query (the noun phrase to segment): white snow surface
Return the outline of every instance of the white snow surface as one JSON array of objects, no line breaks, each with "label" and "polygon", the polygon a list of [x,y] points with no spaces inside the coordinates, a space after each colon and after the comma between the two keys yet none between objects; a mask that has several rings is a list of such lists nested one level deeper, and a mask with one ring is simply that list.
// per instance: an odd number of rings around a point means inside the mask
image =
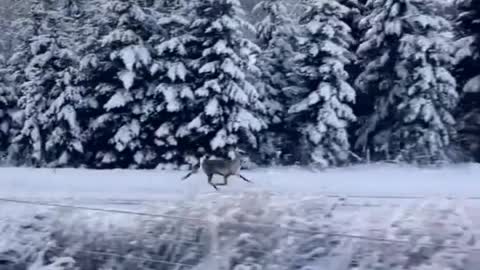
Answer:
[{"label": "white snow surface", "polygon": [[[447,168],[419,168],[405,165],[377,164],[375,165],[365,165],[317,171],[296,167],[242,170],[242,174],[252,180],[253,184],[247,183],[236,177],[229,178],[229,185],[221,187],[218,193],[265,192],[278,195],[321,196],[325,195],[363,197],[373,196],[442,197],[469,198],[480,197],[480,165],[474,164],[453,165]],[[206,176],[200,172],[183,181],[179,181],[188,171],[148,170],[98,170],[76,169],[41,169],[1,167],[0,172],[0,197],[14,197],[56,199],[68,198],[87,199],[119,199],[152,200],[163,198],[187,199],[191,196],[215,192],[213,188],[207,184]],[[215,175],[214,182],[222,182],[221,177]]]},{"label": "white snow surface", "polygon": [[[176,263],[194,264],[198,270],[219,270],[236,258],[241,258],[235,269],[278,269],[282,270],[301,269],[371,270],[380,263],[400,267],[383,269],[422,269],[476,270],[480,261],[472,248],[480,247],[476,240],[480,235],[479,186],[480,165],[466,164],[437,169],[421,169],[409,166],[378,164],[316,171],[298,168],[279,168],[243,170],[242,174],[252,180],[252,184],[231,176],[228,186],[220,186],[218,192],[208,185],[205,176],[199,173],[184,181],[179,180],[187,171],[151,170],[111,170],[0,168],[0,198],[93,207],[107,211],[71,210],[42,205],[26,205],[5,201],[1,202],[0,228],[3,232],[0,242],[0,258],[7,256],[8,261],[16,261],[16,254],[36,254],[37,250],[47,249],[45,241],[49,239],[54,243],[57,235],[63,236],[60,250],[101,250],[106,244],[113,254],[124,256],[147,253],[167,245],[176,253],[169,260],[156,265],[171,266],[163,269],[178,269]],[[77,251],[73,257],[60,257],[50,264],[38,257],[36,261],[30,261],[31,270],[57,269],[56,265],[66,262],[89,266],[89,260],[106,257],[93,254],[83,255]],[[107,210],[122,210],[141,213],[161,214],[158,218],[111,212]],[[406,267],[422,254],[426,256],[418,261],[419,267]],[[119,260],[111,262],[120,265],[129,263]],[[155,254],[152,259],[161,259],[161,254]],[[385,243],[371,238],[393,241]],[[257,252],[257,257],[248,257],[253,252]],[[350,265],[355,260],[361,267]],[[70,251],[57,254],[61,256],[68,255]],[[323,233],[345,234],[328,236]],[[361,238],[352,238],[347,236],[356,235]],[[455,201],[444,197],[456,197]],[[260,268],[261,264],[270,268]]]}]

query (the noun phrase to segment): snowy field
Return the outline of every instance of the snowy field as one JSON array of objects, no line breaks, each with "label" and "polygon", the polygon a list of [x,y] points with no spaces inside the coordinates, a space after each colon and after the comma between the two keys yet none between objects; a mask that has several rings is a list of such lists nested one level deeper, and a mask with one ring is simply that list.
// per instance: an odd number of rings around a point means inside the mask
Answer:
[{"label": "snowy field", "polygon": [[468,164],[441,169],[421,169],[405,166],[381,164],[315,172],[296,168],[261,169],[242,172],[255,183],[251,184],[232,177],[229,185],[217,191],[207,184],[205,176],[199,173],[183,182],[179,180],[187,172],[118,170],[106,171],[63,169],[40,169],[0,168],[0,269],[58,270],[77,269],[113,269],[120,265],[126,269],[213,269],[255,270],[264,269],[393,270],[397,269],[446,270],[454,269],[478,270],[480,250],[478,239],[480,235],[480,166]]}]

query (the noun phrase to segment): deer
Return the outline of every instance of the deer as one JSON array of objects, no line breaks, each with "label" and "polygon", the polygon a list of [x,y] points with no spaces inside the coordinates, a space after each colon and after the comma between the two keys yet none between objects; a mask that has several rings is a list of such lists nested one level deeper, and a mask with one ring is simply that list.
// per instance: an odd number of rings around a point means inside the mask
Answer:
[{"label": "deer", "polygon": [[[208,183],[214,188],[218,191],[218,186],[224,186],[228,185],[228,178],[231,176],[239,176],[243,180],[249,183],[253,183],[251,181],[239,173],[241,166],[241,160],[237,150],[235,152],[235,158],[231,160],[227,159],[208,159],[208,155],[203,156],[198,164],[186,175],[182,177],[182,181],[187,179],[192,175],[198,172],[201,166],[201,168],[208,178]],[[215,184],[212,182],[213,176],[216,174],[223,176],[223,183],[219,183]]]}]

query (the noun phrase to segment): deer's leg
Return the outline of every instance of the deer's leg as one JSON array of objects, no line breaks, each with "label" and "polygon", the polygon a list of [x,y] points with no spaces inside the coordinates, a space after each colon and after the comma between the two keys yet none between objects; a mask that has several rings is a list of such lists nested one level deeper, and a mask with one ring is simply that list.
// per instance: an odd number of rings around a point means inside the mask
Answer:
[{"label": "deer's leg", "polygon": [[181,178],[182,181],[187,179],[189,177],[195,172],[192,171],[188,173],[188,174]]},{"label": "deer's leg", "polygon": [[190,172],[181,179],[182,181],[185,180],[192,175],[198,172],[199,167],[197,166],[195,166]]},{"label": "deer's leg", "polygon": [[224,186],[228,185],[228,177],[231,175],[224,175],[224,181],[222,185],[226,185]]},{"label": "deer's leg", "polygon": [[212,183],[213,174],[209,174],[211,175],[208,175],[208,183],[214,188],[216,189],[214,190],[218,190],[218,189],[216,185]]},{"label": "deer's leg", "polygon": [[245,177],[243,176],[239,173],[235,174],[240,177],[242,179],[247,182],[252,183],[252,181],[251,181]]},{"label": "deer's leg", "polygon": [[231,175],[222,175],[224,180],[223,183],[217,183],[216,185],[222,186],[226,186],[228,183],[228,177]]},{"label": "deer's leg", "polygon": [[231,175],[227,175],[225,176],[224,177],[224,184],[227,185],[228,185],[228,177]]}]

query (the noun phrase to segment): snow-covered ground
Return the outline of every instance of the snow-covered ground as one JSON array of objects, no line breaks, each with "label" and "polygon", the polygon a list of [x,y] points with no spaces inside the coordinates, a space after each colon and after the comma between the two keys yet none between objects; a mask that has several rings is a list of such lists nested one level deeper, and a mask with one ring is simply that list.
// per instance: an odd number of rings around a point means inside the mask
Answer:
[{"label": "snow-covered ground", "polygon": [[[330,195],[353,196],[396,196],[423,197],[427,196],[480,197],[480,166],[475,164],[458,165],[442,169],[423,169],[407,166],[380,164],[376,165],[359,166],[321,171],[312,171],[304,169],[294,168],[261,169],[241,172],[255,183],[249,184],[236,177],[230,178],[228,187],[220,187],[220,194],[244,192],[264,192],[280,195]],[[189,200],[194,196],[209,193],[218,193],[207,183],[205,175],[197,173],[185,181],[179,181],[187,172],[175,171],[151,170],[109,170],[49,169],[0,168],[0,192],[1,196],[60,198],[147,200],[166,199]],[[223,181],[219,176],[215,176],[216,181]]]},{"label": "snow-covered ground", "polygon": [[[91,269],[106,269],[116,263],[131,269],[192,269],[193,265],[202,270],[227,269],[315,269],[350,270],[385,269],[478,270],[478,240],[480,232],[480,166],[471,163],[439,169],[420,169],[407,166],[379,164],[313,172],[297,168],[283,168],[243,171],[243,175],[252,180],[253,185],[232,176],[229,186],[220,186],[218,192],[208,185],[205,176],[199,173],[184,181],[179,180],[186,172],[153,170],[149,171],[123,170],[97,171],[98,170],[0,168],[0,267],[2,262],[23,269],[18,262],[24,260],[36,265],[30,270],[70,268],[41,268],[50,264],[75,263]],[[22,201],[92,207],[105,211],[22,204]],[[95,266],[93,257],[102,262],[101,266]],[[130,213],[116,213],[108,210],[124,210]],[[3,199],[13,199],[21,202],[1,201]],[[56,253],[56,260],[47,254]]]}]

